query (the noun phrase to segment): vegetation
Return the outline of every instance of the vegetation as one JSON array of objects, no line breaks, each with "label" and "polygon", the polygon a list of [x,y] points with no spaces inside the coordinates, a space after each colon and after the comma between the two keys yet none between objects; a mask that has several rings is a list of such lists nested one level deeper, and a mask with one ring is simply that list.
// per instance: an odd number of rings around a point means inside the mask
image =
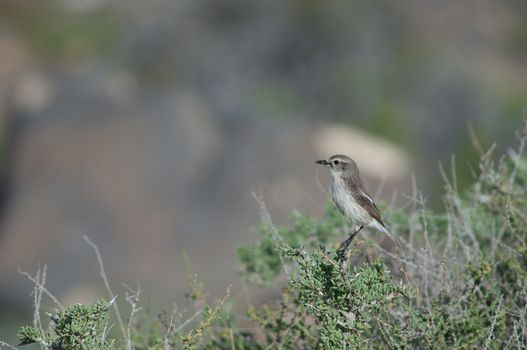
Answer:
[{"label": "vegetation", "polygon": [[110,305],[105,300],[100,300],[90,306],[76,305],[60,310],[56,316],[51,318],[55,325],[51,332],[45,333],[40,329],[34,327],[26,326],[20,328],[17,335],[21,341],[21,345],[36,343],[41,344],[44,348],[57,349],[114,349],[113,345],[113,341],[106,341],[107,330],[106,327],[106,313]]},{"label": "vegetation", "polygon": [[[445,181],[444,214],[429,211],[422,196],[416,189],[402,208],[381,207],[385,220],[403,243],[401,252],[385,248],[367,235],[355,240],[347,261],[339,261],[335,251],[339,240],[350,230],[346,222],[332,205],[327,206],[324,218],[319,221],[293,212],[291,228],[274,227],[261,197],[261,238],[258,243],[239,247],[237,252],[243,267],[244,278],[249,283],[283,285],[281,299],[266,305],[254,305],[248,311],[251,327],[241,328],[227,301],[229,293],[222,299],[208,304],[194,275],[189,271],[190,292],[187,297],[191,305],[187,312],[164,313],[153,320],[138,308],[139,292],[128,290],[127,298],[132,312],[126,325],[116,313],[122,336],[109,337],[106,315],[111,303],[100,301],[91,306],[78,305],[60,310],[53,318],[51,330],[47,333],[39,326],[21,328],[18,335],[23,344],[38,343],[44,349],[351,349],[361,348],[392,349],[524,349],[527,342],[527,162],[524,152],[527,133],[519,137],[519,148],[496,160],[491,149],[483,154],[474,183],[463,193],[458,193],[454,166],[451,176],[443,175]],[[42,279],[36,278],[36,295],[44,293]]]}]

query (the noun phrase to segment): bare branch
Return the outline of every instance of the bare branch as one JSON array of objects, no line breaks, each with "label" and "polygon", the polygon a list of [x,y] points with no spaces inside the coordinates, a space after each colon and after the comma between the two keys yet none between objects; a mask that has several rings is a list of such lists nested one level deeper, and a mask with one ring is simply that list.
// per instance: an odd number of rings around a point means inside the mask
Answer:
[{"label": "bare branch", "polygon": [[[107,277],[103,263],[102,257],[98,248],[85,234],[83,237],[86,242],[93,248],[100,268],[100,274],[110,298],[111,299],[115,299],[116,297],[111,288]],[[122,335],[126,338],[126,332],[125,327],[118,308],[117,303],[113,302],[113,306]]]},{"label": "bare branch", "polygon": [[64,307],[53,294],[42,285],[39,281],[32,277],[29,273],[24,271],[20,269],[18,269],[19,274],[23,275],[26,277],[36,285],[40,288],[41,288],[44,293],[61,309],[65,308]]},{"label": "bare branch", "polygon": [[[284,243],[284,242],[278,231],[274,225],[263,198],[263,194],[258,195],[254,192],[251,193],[260,206],[260,218],[261,222],[267,226],[270,230],[276,245],[276,249],[279,250],[279,245]],[[284,272],[287,276],[290,276],[290,272],[288,267],[283,259],[282,254],[278,251],[278,256],[279,254],[281,264],[283,268]]]}]

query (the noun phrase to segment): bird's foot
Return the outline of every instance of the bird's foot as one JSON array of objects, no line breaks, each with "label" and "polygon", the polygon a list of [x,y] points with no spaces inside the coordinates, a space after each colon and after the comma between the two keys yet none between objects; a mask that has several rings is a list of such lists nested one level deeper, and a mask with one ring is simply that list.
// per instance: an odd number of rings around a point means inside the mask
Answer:
[{"label": "bird's foot", "polygon": [[342,264],[346,259],[347,261],[346,253],[353,239],[353,236],[350,236],[350,237],[343,241],[340,245],[336,252],[337,256],[337,260],[342,266]]},{"label": "bird's foot", "polygon": [[347,239],[342,242],[336,252],[337,256],[337,260],[341,266],[344,261],[347,260],[346,255],[346,253],[353,240],[358,233],[363,229],[363,226],[360,226],[358,230],[351,234]]}]

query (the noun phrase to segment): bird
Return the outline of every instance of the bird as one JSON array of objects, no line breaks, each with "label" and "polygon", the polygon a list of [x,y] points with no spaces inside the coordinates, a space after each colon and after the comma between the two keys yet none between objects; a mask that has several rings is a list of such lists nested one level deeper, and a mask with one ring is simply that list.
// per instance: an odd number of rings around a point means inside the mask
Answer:
[{"label": "bird", "polygon": [[365,227],[369,227],[386,234],[399,248],[400,245],[393,235],[389,231],[382,219],[379,211],[371,196],[367,192],[363,182],[361,179],[358,167],[356,163],[351,157],[340,154],[331,156],[328,160],[318,160],[314,163],[328,167],[332,178],[331,191],[332,199],[343,216],[351,220],[354,224],[360,227],[341,243],[337,251],[338,255],[342,256],[345,252],[357,234]]}]

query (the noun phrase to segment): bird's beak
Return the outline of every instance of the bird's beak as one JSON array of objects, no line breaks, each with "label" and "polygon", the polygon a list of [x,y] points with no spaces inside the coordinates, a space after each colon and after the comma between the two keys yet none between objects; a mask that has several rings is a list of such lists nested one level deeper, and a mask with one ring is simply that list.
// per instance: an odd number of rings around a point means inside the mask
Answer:
[{"label": "bird's beak", "polygon": [[330,164],[327,160],[318,160],[314,163],[321,165],[325,165],[326,166]]}]

